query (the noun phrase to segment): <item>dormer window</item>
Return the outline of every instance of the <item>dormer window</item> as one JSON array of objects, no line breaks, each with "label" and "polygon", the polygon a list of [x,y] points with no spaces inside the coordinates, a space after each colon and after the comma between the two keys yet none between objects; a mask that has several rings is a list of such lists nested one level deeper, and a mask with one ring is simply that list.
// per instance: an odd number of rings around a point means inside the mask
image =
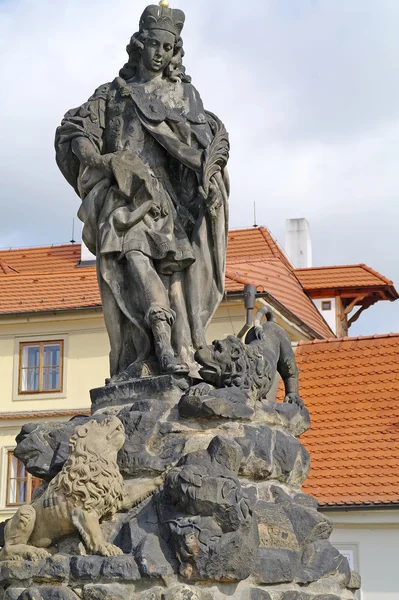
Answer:
[{"label": "dormer window", "polygon": [[331,311],[332,307],[332,303],[329,299],[329,301],[322,301],[322,311]]}]

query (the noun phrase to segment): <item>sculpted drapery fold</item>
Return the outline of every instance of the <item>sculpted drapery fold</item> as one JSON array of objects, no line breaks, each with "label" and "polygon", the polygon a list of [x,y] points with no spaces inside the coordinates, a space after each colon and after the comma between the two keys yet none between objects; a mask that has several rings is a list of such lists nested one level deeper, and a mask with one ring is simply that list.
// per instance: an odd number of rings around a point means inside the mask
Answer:
[{"label": "sculpted drapery fold", "polygon": [[[193,370],[193,352],[205,344],[205,330],[223,296],[227,228],[228,181],[225,167],[228,156],[228,139],[223,125],[216,116],[205,111],[198,93],[191,83],[161,78],[148,82],[128,81],[118,77],[111,83],[102,85],[85,104],[68,112],[56,133],[56,155],[59,168],[83,201],[78,214],[83,223],[83,241],[97,258],[97,269],[105,320],[111,344],[110,363],[111,378],[124,378],[160,372]],[[109,162],[107,171],[82,161],[75,149],[76,140],[86,140],[93,152],[106,157]],[[156,343],[170,337],[175,361],[160,361]]]}]

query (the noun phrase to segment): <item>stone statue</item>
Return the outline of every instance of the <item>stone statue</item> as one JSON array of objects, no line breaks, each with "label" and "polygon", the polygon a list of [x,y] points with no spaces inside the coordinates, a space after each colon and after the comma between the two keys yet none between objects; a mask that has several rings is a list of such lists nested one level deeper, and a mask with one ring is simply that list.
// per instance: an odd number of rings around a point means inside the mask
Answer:
[{"label": "stone statue", "polygon": [[[253,503],[242,487],[237,475],[243,457],[241,448],[237,442],[216,435],[212,440],[207,449],[187,454],[166,477],[164,490],[160,494],[158,509],[162,531],[165,538],[174,549],[179,562],[179,574],[187,580],[236,581],[245,579],[251,575],[259,545],[259,533]],[[245,554],[245,562],[241,559]]]},{"label": "stone statue", "polygon": [[201,365],[200,374],[204,381],[191,387],[183,396],[179,404],[180,416],[187,417],[211,418],[218,415],[229,418],[250,418],[255,414],[255,402],[265,399],[273,384],[277,372],[282,377],[285,388],[285,403],[296,404],[301,410],[304,406],[298,390],[298,370],[289,335],[276,322],[272,312],[269,312],[267,321],[262,325],[254,327],[248,332],[244,343],[235,336],[230,336],[223,340],[215,340],[212,345],[204,347],[196,352],[196,360]]},{"label": "stone statue", "polygon": [[146,490],[136,485],[136,498],[128,497],[124,488],[124,483],[117,464],[117,453],[124,444],[125,436],[123,425],[117,417],[111,416],[100,421],[93,419],[77,427],[75,433],[70,440],[70,454],[61,471],[49,484],[42,495],[30,504],[20,507],[14,516],[6,525],[4,546],[0,553],[0,560],[36,560],[46,558],[51,554],[45,549],[52,546],[61,538],[74,532],[78,531],[89,553],[104,556],[115,556],[123,554],[121,549],[105,540],[99,525],[101,520],[110,518],[119,511],[141,501],[146,494],[157,489],[157,485],[153,482]]},{"label": "stone statue", "polygon": [[129,59],[114,81],[100,86],[85,104],[66,113],[55,139],[57,165],[83,201],[78,214],[84,224],[83,240],[95,257],[106,325],[111,344],[110,361],[111,381],[119,382],[142,376],[169,373],[187,374],[194,365],[193,353],[205,345],[205,330],[223,295],[227,230],[227,207],[229,188],[226,166],[229,150],[228,136],[222,122],[213,114],[205,111],[200,97],[183,67],[184,50],[181,35],[185,19],[183,11],[168,8],[164,0],[160,6],[149,5],[140,19],[139,31],[133,35],[127,48]]}]

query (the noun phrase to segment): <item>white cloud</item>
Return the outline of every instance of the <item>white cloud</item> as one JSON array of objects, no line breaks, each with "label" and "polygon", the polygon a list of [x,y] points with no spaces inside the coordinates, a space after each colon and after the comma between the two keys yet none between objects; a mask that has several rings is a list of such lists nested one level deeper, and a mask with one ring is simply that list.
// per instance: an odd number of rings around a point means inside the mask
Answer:
[{"label": "white cloud", "polygon": [[[399,83],[395,61],[399,53],[397,30],[399,3],[395,0],[353,0],[344,3],[333,0],[269,0],[201,2],[182,0],[178,5],[186,11],[185,43],[187,68],[208,107],[224,120],[231,134],[232,150],[230,168],[232,182],[231,223],[233,227],[252,225],[253,200],[257,202],[258,222],[268,226],[281,241],[285,218],[307,216],[314,236],[315,263],[366,262],[399,282],[397,224],[399,220],[397,162],[399,147]],[[83,102],[99,84],[113,79],[126,59],[125,47],[146,3],[95,0],[7,0],[0,3],[0,63],[1,191],[0,246],[67,242],[79,200],[55,167],[53,144],[54,131],[66,110]],[[399,309],[395,305],[370,309],[355,326],[354,332],[399,329]]]}]

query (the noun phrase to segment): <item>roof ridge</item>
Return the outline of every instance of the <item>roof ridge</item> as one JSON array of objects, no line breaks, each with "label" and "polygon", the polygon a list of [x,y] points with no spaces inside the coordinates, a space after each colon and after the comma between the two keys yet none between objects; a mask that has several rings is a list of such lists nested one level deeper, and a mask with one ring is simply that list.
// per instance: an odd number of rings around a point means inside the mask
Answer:
[{"label": "roof ridge", "polygon": [[276,256],[271,257],[266,254],[257,254],[253,255],[245,255],[241,256],[241,257],[237,255],[232,258],[227,258],[227,264],[236,263],[244,263],[263,262],[267,261],[271,262],[276,261],[283,262],[281,257],[274,257]]},{"label": "roof ridge", "polygon": [[389,285],[393,285],[393,282],[371,267],[370,267],[364,263],[352,263],[354,264],[332,265],[327,265],[314,267],[298,268],[294,268],[294,272],[309,272],[318,270],[335,269],[355,268],[358,267],[362,268],[367,271],[376,276]]},{"label": "roof ridge", "polygon": [[320,340],[300,341],[298,342],[298,346],[313,345],[325,343],[332,343],[349,342],[366,340],[377,339],[386,339],[390,338],[399,337],[399,332],[390,332],[392,333],[380,334],[372,334],[364,336],[346,337],[337,338],[333,337]]},{"label": "roof ridge", "polygon": [[60,248],[67,247],[71,248],[76,247],[76,248],[81,247],[81,243],[70,244],[72,243],[65,243],[61,244],[43,245],[32,246],[10,247],[0,248],[0,254],[4,252],[13,252],[21,250],[27,251],[28,250],[43,250],[49,248]]},{"label": "roof ridge", "polygon": [[54,269],[54,267],[52,271],[37,271],[27,272],[29,271],[19,272],[7,273],[9,279],[13,277],[17,277],[20,279],[24,278],[41,277],[53,277],[56,275],[63,275],[74,274],[76,273],[82,275],[89,269],[91,270],[95,269],[95,265],[88,265],[83,268],[77,269],[68,269],[62,270]]},{"label": "roof ridge", "polygon": [[361,267],[365,266],[364,264],[360,263],[352,263],[354,264],[334,265],[325,265],[310,267],[295,268],[294,270],[297,271],[311,271],[315,270],[332,269],[345,268],[352,267],[350,268],[357,267]]}]

